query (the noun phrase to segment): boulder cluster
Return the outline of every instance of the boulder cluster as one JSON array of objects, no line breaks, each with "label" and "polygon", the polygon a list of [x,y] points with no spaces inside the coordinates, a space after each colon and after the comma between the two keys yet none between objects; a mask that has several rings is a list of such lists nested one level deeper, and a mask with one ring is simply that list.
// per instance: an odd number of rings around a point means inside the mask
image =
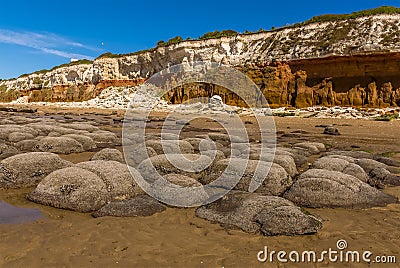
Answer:
[{"label": "boulder cluster", "polygon": [[1,146],[3,148],[0,153],[0,160],[11,154],[16,154],[19,152],[47,152],[59,154],[64,154],[79,153],[110,145],[114,146],[120,144],[120,142],[115,134],[109,131],[102,130],[98,127],[88,123],[74,122],[60,122],[54,119],[42,118],[28,118],[17,117],[0,120],[0,139],[4,142]]},{"label": "boulder cluster", "polygon": [[[114,147],[121,144],[119,139],[114,133],[101,129],[94,124],[74,122],[63,122],[52,119],[11,117],[0,121],[0,188],[35,188],[26,196],[31,201],[54,207],[92,214],[94,217],[111,216],[125,217],[148,216],[164,211],[169,206],[147,195],[138,184],[136,174],[152,180],[151,168],[168,181],[180,187],[201,187],[215,181],[231,165],[229,176],[240,174],[240,167],[246,167],[234,189],[217,201],[196,208],[197,216],[230,228],[238,228],[246,232],[268,235],[295,235],[315,233],[322,227],[322,219],[307,212],[306,208],[341,208],[356,209],[387,205],[398,202],[397,198],[382,192],[381,188],[400,185],[399,167],[400,163],[390,158],[359,151],[349,151],[327,150],[324,144],[317,142],[302,142],[287,146],[278,145],[275,152],[263,150],[260,143],[253,140],[249,143],[240,138],[222,133],[200,134],[194,137],[182,138],[175,134],[165,134],[147,133],[145,146],[136,144],[140,137],[134,135],[126,137],[124,144],[129,149],[125,159],[122,153]],[[89,161],[73,163],[62,158],[65,154],[80,153],[86,151],[97,151]],[[183,157],[191,162],[182,162],[179,168],[174,164]],[[251,190],[253,180],[259,184],[255,191]],[[144,150],[148,154],[141,158],[136,156]],[[174,145],[179,145],[179,154],[173,151]],[[205,192],[207,196],[213,193]]]}]

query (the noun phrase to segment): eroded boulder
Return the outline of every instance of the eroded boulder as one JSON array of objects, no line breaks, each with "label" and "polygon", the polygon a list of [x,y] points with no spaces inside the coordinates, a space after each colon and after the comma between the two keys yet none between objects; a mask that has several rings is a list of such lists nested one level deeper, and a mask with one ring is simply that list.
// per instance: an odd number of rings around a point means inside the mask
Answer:
[{"label": "eroded boulder", "polygon": [[370,159],[366,158],[356,159],[355,163],[362,167],[365,171],[365,172],[369,173],[372,169],[377,168],[382,168],[387,169],[388,167],[388,166],[382,163],[372,159]]},{"label": "eroded boulder", "polygon": [[70,167],[54,171],[43,179],[38,185],[34,191],[27,195],[28,199],[34,202],[49,206],[81,212],[90,212],[98,210],[106,204],[110,199],[110,195],[107,190],[107,186],[101,178],[94,173],[78,167]]},{"label": "eroded boulder", "polygon": [[21,141],[26,140],[34,139],[35,136],[30,133],[13,132],[11,133],[10,133],[8,137],[8,141],[13,142],[13,143]]},{"label": "eroded boulder", "polygon": [[31,153],[18,154],[5,159],[1,161],[1,164],[14,175],[12,180],[3,181],[0,180],[0,187],[10,187],[15,188],[36,186],[42,179],[54,171],[60,169],[73,166],[71,162],[62,159],[57,155],[52,153],[40,152],[29,152]]},{"label": "eroded boulder", "polygon": [[367,208],[377,206],[385,206],[388,204],[397,202],[397,198],[393,196],[384,193],[352,176],[340,172],[321,169],[309,169],[298,177],[298,178],[290,188],[284,195],[285,198],[300,206],[307,207],[322,208],[320,207],[335,208],[341,207],[344,208]]},{"label": "eroded boulder", "polygon": [[146,216],[150,216],[156,213],[159,213],[166,210],[166,206],[162,204],[153,198],[147,195],[139,195],[130,199],[119,201],[114,201],[104,206],[99,210],[91,214],[94,217],[112,216],[117,217],[129,217]]},{"label": "eroded boulder", "polygon": [[0,160],[4,159],[17,154],[19,153],[19,150],[13,146],[4,143],[0,143]]},{"label": "eroded boulder", "polygon": [[87,136],[93,139],[96,144],[118,145],[122,144],[121,143],[118,138],[114,133],[108,131],[96,130],[98,131],[87,133],[82,133],[82,135]]},{"label": "eroded boulder", "polygon": [[317,218],[303,211],[288,200],[274,196],[267,196],[255,193],[249,193],[238,191],[231,191],[222,198],[210,204],[201,207],[196,210],[196,216],[218,223],[228,228],[238,228],[246,232],[253,233],[261,233],[265,235],[295,235],[315,233],[322,227],[321,221]]},{"label": "eroded boulder", "polygon": [[303,149],[307,151],[311,154],[316,154],[327,151],[326,150],[325,146],[323,143],[313,142],[303,142],[299,143],[295,143],[293,148],[299,148]]},{"label": "eroded boulder", "polygon": [[202,184],[196,180],[190,177],[180,174],[171,173],[163,176],[166,180],[178,186],[185,187],[197,187],[202,186]]},{"label": "eroded boulder", "polygon": [[126,160],[129,165],[135,167],[137,167],[140,163],[149,158],[157,155],[156,151],[151,147],[147,147],[143,144],[139,144],[131,147],[125,146],[125,152],[128,152],[127,158]]},{"label": "eroded boulder", "polygon": [[207,155],[185,154],[180,155],[178,154],[168,154],[170,155],[161,154],[156,156],[149,158],[145,160],[138,166],[138,170],[143,176],[146,180],[153,181],[157,180],[159,176],[155,176],[155,171],[161,175],[165,175],[173,173],[185,175],[197,180],[201,180],[207,173],[207,168],[213,162]]},{"label": "eroded boulder", "polygon": [[146,146],[149,147],[153,148],[156,152],[158,154],[180,154],[178,153],[186,154],[190,154],[194,153],[194,149],[192,145],[188,142],[183,140],[150,140],[146,141]]},{"label": "eroded boulder", "polygon": [[351,175],[359,179],[364,182],[368,182],[369,178],[367,173],[365,172],[363,168],[356,164],[348,161],[342,157],[340,156],[336,157],[335,155],[331,155],[331,156],[322,157],[317,160],[313,163],[312,168],[317,169],[323,169],[333,171],[341,172],[345,174]]},{"label": "eroded boulder", "polygon": [[85,169],[94,173],[103,180],[106,185],[106,189],[109,193],[112,199],[116,199],[118,200],[125,199],[139,195],[144,193],[142,189],[138,186],[130,171],[126,165],[116,161],[95,160],[93,161],[82,162],[75,165],[80,168]]},{"label": "eroded boulder", "polygon": [[118,161],[116,162],[124,163],[123,155],[122,154],[119,150],[115,149],[107,148],[105,148],[95,154],[91,159],[92,161],[95,160]]},{"label": "eroded boulder", "polygon": [[83,149],[83,145],[76,140],[72,138],[66,137],[45,137],[38,141],[34,147],[33,150],[39,152],[49,152],[61,154],[65,154],[78,153],[85,151]]},{"label": "eroded boulder", "polygon": [[62,137],[66,137],[74,139],[79,142],[82,146],[84,151],[89,151],[96,148],[96,145],[93,139],[89,137],[83,135],[75,134],[67,134],[62,136]]},{"label": "eroded boulder", "polygon": [[392,174],[391,172],[384,168],[380,167],[374,167],[369,173],[369,178],[368,183],[372,186],[383,189],[386,186],[400,186],[400,176],[396,174]]},{"label": "eroded boulder", "polygon": [[243,167],[246,167],[240,180],[235,187],[236,190],[248,191],[255,185],[259,186],[256,191],[258,193],[273,195],[281,195],[285,190],[289,188],[292,183],[292,179],[288,174],[283,167],[275,163],[270,163],[257,160],[249,160],[238,158],[234,158],[230,159],[223,159],[214,164],[209,175],[202,178],[202,183],[207,184],[218,178],[225,173],[228,178],[231,174],[233,178],[239,178],[242,172]]}]

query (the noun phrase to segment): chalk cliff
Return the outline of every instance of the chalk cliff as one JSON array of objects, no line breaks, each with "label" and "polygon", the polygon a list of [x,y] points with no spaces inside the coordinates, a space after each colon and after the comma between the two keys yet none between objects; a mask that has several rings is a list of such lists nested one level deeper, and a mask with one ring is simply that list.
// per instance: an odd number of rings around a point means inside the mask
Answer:
[{"label": "chalk cliff", "polygon": [[[166,46],[161,46],[150,50],[121,55],[106,54],[96,59],[93,63],[79,64],[57,68],[46,72],[39,72],[0,82],[0,100],[9,101],[22,96],[29,96],[29,101],[73,101],[86,100],[98,95],[104,89],[110,86],[134,86],[142,83],[153,74],[169,66],[184,62],[203,61],[217,62],[231,66],[244,72],[260,87],[270,104],[278,106],[344,105],[363,106],[385,106],[400,105],[400,14],[386,15],[377,15],[337,21],[320,22],[282,28],[272,31],[201,40],[190,40]],[[223,89],[199,84],[197,91],[204,95],[211,95],[211,91],[225,97],[224,101],[229,104],[241,105],[240,101]],[[178,102],[194,94],[196,88],[190,93],[186,90],[168,94],[171,101]]]}]

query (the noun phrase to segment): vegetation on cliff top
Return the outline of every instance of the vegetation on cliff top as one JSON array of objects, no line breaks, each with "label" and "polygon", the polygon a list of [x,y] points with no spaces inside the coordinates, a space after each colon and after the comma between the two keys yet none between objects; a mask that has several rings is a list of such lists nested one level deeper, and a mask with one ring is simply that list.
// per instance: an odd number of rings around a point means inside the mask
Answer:
[{"label": "vegetation on cliff top", "polygon": [[235,36],[239,34],[239,33],[233,30],[222,30],[221,32],[219,31],[210,32],[206,33],[198,38],[201,40],[216,38],[224,37]]},{"label": "vegetation on cliff top", "polygon": [[153,48],[149,49],[141,50],[129,53],[118,54],[114,54],[110,52],[105,52],[107,53],[102,54],[98,57],[95,59],[106,58],[119,58],[127,56],[131,56],[140,54],[146,52],[154,51],[157,48]]},{"label": "vegetation on cliff top", "polygon": [[165,42],[162,40],[158,41],[157,43],[157,47],[164,46],[166,46],[179,43],[183,41],[183,38],[181,36],[177,36],[175,37],[174,37],[170,39],[166,42]]},{"label": "vegetation on cliff top", "polygon": [[[44,69],[31,73],[34,74],[43,74],[48,72],[53,71],[59,68],[66,67],[83,64],[92,64],[93,62],[93,61],[85,59],[81,59],[83,60],[80,60],[72,62],[59,65],[52,68],[50,70]],[[31,74],[23,74],[18,77],[25,77]]]},{"label": "vegetation on cliff top", "polygon": [[[388,6],[381,6],[381,7],[365,10],[355,12],[348,14],[330,14],[315,16],[310,19],[303,22],[284,26],[276,28],[272,26],[271,30],[266,30],[261,28],[257,31],[249,31],[247,30],[242,33],[237,32],[233,30],[226,30],[210,32],[204,34],[196,39],[186,38],[186,41],[192,40],[194,41],[201,40],[214,39],[224,37],[236,36],[240,34],[247,35],[263,32],[271,32],[280,30],[286,28],[290,28],[299,27],[314,23],[329,22],[339,21],[344,20],[354,19],[362,17],[383,14],[400,14],[400,8]],[[179,43],[185,41],[181,36],[177,36],[172,38],[165,42],[166,41],[161,40],[157,42],[157,46],[154,48],[139,51],[131,53],[121,54],[114,54],[110,52],[104,53],[97,58],[120,58],[120,57],[136,55],[141,53],[153,51],[159,47],[163,47]]]},{"label": "vegetation on cliff top", "polygon": [[324,15],[316,16],[302,23],[296,25],[305,25],[313,23],[323,22],[338,21],[343,20],[354,19],[362,17],[377,15],[382,14],[400,14],[400,8],[388,6],[382,6],[377,8],[359,11],[348,14],[328,14]]}]

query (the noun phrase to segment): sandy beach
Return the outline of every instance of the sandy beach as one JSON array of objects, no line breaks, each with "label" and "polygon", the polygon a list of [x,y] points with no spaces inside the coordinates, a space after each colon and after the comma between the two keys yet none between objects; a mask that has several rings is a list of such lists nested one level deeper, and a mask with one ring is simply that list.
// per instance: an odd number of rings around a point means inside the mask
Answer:
[{"label": "sandy beach", "polygon": [[[311,267],[306,263],[262,263],[257,260],[257,253],[267,246],[271,250],[299,251],[310,250],[320,251],[336,247],[336,242],[340,239],[346,239],[349,249],[362,251],[369,250],[375,255],[400,256],[400,204],[392,204],[385,207],[365,209],[308,209],[312,214],[320,216],[323,221],[323,227],[317,234],[298,236],[277,236],[269,237],[256,234],[249,234],[239,230],[232,230],[196,217],[194,208],[169,208],[165,211],[148,217],[110,217],[94,218],[89,214],[74,212],[36,204],[25,199],[25,195],[34,189],[0,189],[0,199],[14,206],[40,209],[44,217],[34,222],[18,224],[0,224],[0,267],[78,267],[161,267]],[[400,143],[397,138],[400,121],[383,122],[359,120],[320,119],[288,117],[275,118],[279,144],[290,144],[304,140],[324,142],[333,148],[348,150],[355,149],[392,156],[395,159],[400,160]],[[95,152],[86,152],[59,156],[75,163],[89,160]],[[342,136],[323,135],[321,125],[333,124],[340,129]],[[332,263],[326,262],[312,265],[318,267],[365,267],[365,263],[356,264]],[[121,136],[121,123],[111,124],[101,126]],[[400,187],[388,187],[383,191],[400,198]],[[370,267],[394,267],[392,263],[386,265],[370,263]],[[200,120],[192,128],[205,128]],[[83,114],[81,110],[69,115]],[[118,112],[108,118],[118,117]],[[95,121],[104,115],[96,115]],[[214,127],[207,124],[208,129]],[[291,133],[297,135],[285,135]]]},{"label": "sandy beach", "polygon": [[[335,248],[337,239],[345,239],[352,250],[368,250],[381,255],[398,255],[400,250],[398,241],[400,234],[399,229],[400,205],[390,205],[384,208],[361,210],[329,209],[317,209],[309,211],[321,216],[324,221],[324,227],[316,235],[288,237],[284,236],[272,237],[263,237],[259,235],[251,235],[238,230],[229,230],[195,217],[194,209],[171,209],[149,217],[123,218],[106,217],[96,219],[86,214],[82,214],[36,205],[24,200],[23,193],[7,193],[1,191],[1,199],[19,206],[38,207],[47,218],[36,222],[17,225],[1,225],[1,242],[0,247],[2,254],[1,265],[5,267],[20,267],[28,264],[32,267],[61,267],[73,267],[77,266],[92,267],[100,266],[117,267],[153,267],[158,266],[173,267],[256,267],[271,266],[257,262],[257,253],[266,246],[275,250],[312,250],[321,251],[330,247]],[[400,187],[386,191],[400,196]],[[318,267],[327,267],[322,262]],[[347,264],[336,264],[341,268]],[[290,267],[300,267],[299,263]],[[309,267],[308,263],[302,266]],[[371,267],[380,267],[372,264]],[[360,264],[360,268],[366,265]]]},{"label": "sandy beach", "polygon": [[208,268],[287,267],[388,267],[400,267],[400,1],[341,1],[327,2],[281,1],[267,2],[203,1],[199,4],[177,1],[70,1],[3,1],[0,22],[0,268],[117,267],[200,267]]}]

